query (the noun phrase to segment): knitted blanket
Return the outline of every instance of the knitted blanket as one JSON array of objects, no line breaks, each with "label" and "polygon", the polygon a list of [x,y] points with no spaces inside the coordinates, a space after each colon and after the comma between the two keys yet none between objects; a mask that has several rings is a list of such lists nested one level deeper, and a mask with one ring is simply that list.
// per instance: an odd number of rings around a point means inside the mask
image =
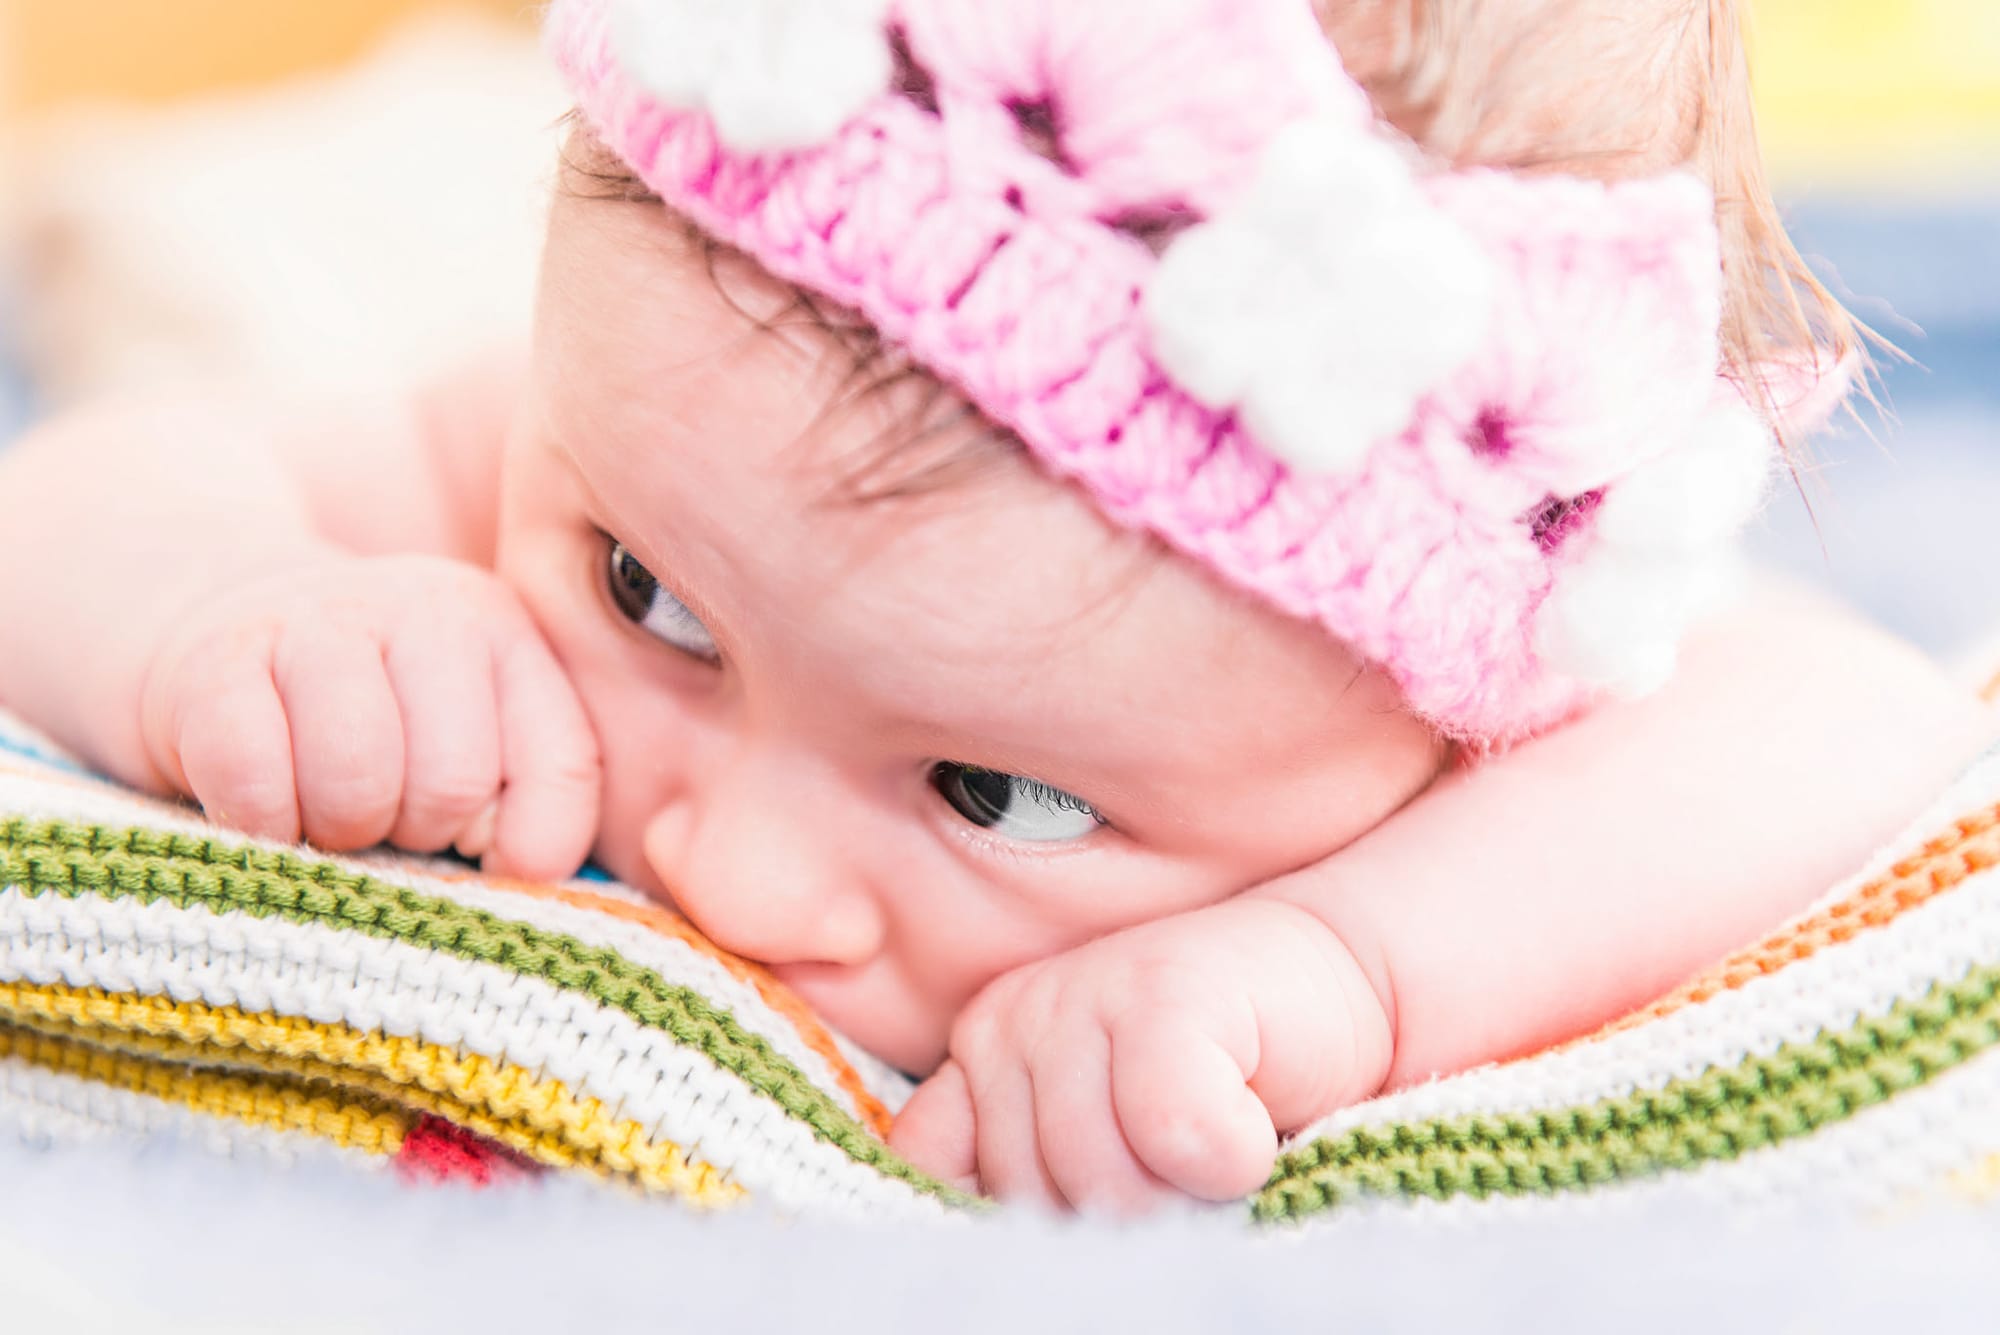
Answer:
[{"label": "knitted blanket", "polygon": [[[218,833],[186,809],[142,799],[92,777],[18,723],[0,714],[0,1142],[52,1147],[106,1139],[284,1162],[310,1156],[411,1178],[492,1184],[554,1172],[703,1206],[757,1199],[790,1211],[942,1218],[973,1204],[890,1154],[880,1137],[908,1085],[830,1032],[765,972],[710,945],[677,916],[612,884],[532,886],[478,876],[455,864],[397,857],[328,858]],[[1269,1184],[1241,1207],[1245,1220],[1340,1224],[1384,1211],[1563,1210],[1685,1197],[1870,1211],[1914,1200],[1987,1195],[2000,1187],[2000,758],[1970,771],[1904,839],[1794,922],[1642,1011],[1578,1042],[1343,1109],[1292,1139]]]}]

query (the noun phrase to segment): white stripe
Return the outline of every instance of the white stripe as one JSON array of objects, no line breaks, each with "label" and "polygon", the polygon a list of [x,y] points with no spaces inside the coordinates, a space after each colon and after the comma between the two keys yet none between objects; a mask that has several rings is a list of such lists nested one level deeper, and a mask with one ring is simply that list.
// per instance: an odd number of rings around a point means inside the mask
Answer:
[{"label": "white stripe", "polygon": [[318,1136],[242,1122],[230,1117],[195,1112],[184,1105],[65,1072],[51,1070],[18,1057],[0,1059],[0,1135],[31,1148],[50,1148],[111,1140],[130,1146],[178,1146],[230,1158],[255,1158],[287,1166],[308,1159],[332,1160],[357,1170],[376,1171],[392,1162],[389,1156],[343,1147]]},{"label": "white stripe", "polygon": [[829,1030],[838,1049],[860,1077],[865,1088],[879,1100],[892,1115],[898,1113],[914,1093],[917,1084],[909,1076],[868,1052],[841,1033]]},{"label": "white stripe", "polygon": [[423,893],[613,950],[638,965],[651,969],[669,983],[685,986],[732,1013],[745,1029],[763,1036],[775,1049],[858,1120],[861,1111],[838,1082],[829,1063],[808,1047],[792,1022],[771,1008],[752,986],[734,977],[721,962],[700,950],[647,927],[597,911],[470,882],[442,882],[423,875],[413,867],[398,867],[397,882]]},{"label": "white stripe", "polygon": [[1896,863],[1920,851],[1924,844],[1949,832],[1957,821],[2000,805],[2000,750],[1978,759],[1912,822],[1854,874],[1837,883],[1798,916],[1807,919],[1848,898],[1868,883],[1884,877]]},{"label": "white stripe", "polygon": [[1703,1001],[1592,1042],[1504,1065],[1481,1068],[1338,1111],[1299,1134],[1299,1141],[1340,1134],[1356,1127],[1482,1113],[1504,1113],[1592,1102],[1685,1079],[1849,1027],[1864,1015],[1880,1015],[1900,1000],[1919,998],[1940,980],[1959,979],[1972,965],[2000,962],[2000,872],[1986,871],[1875,928]]},{"label": "white stripe", "polygon": [[1991,1047],[1918,1086],[1802,1138],[1754,1150],[1729,1163],[1708,1164],[1686,1175],[1689,1193],[1742,1206],[1770,1200],[1796,1200],[1810,1207],[1834,1206],[1873,1211],[1941,1192],[1949,1178],[2000,1152],[2000,1051]]},{"label": "white stripe", "polygon": [[1950,1179],[2000,1152],[2000,1049],[1989,1049],[1918,1086],[1804,1136],[1689,1169],[1561,1193],[1446,1198],[1363,1198],[1303,1219],[1300,1226],[1314,1234],[1366,1226],[1383,1215],[1399,1215],[1426,1222],[1465,1223],[1494,1218],[1521,1219],[1566,1215],[1594,1218],[1639,1212],[1671,1217],[1714,1218],[1720,1204],[1740,1223],[1744,1212],[1867,1215],[1924,1205],[1952,1204]]},{"label": "white stripe", "polygon": [[[458,902],[615,950],[710,999],[735,1014],[745,1028],[759,1034],[853,1116],[861,1115],[851,1096],[840,1085],[827,1062],[802,1041],[794,1024],[768,1006],[752,987],[739,981],[721,964],[703,952],[643,926],[591,910],[523,895],[472,880],[442,880],[423,860],[393,853],[341,858],[306,849],[288,849],[442,899]],[[273,850],[286,847],[252,840],[209,825],[197,814],[105,785],[87,787],[0,771],[0,811],[88,823],[135,824]],[[893,1109],[907,1099],[912,1085],[902,1076],[845,1044],[843,1049],[868,1089]],[[625,886],[581,881],[570,888],[642,905],[650,901]]]},{"label": "white stripe", "polygon": [[83,769],[82,762],[71,755],[51,738],[4,709],[0,709],[0,745],[11,745]]},{"label": "white stripe", "polygon": [[[132,825],[205,837],[220,836],[248,845],[278,849],[286,846],[259,843],[215,828],[190,809],[133,793],[104,781],[73,775],[54,776],[40,769],[22,771],[0,765],[0,813],[32,820],[58,820],[88,824]],[[32,766],[35,762],[21,760],[23,766]]]},{"label": "white stripe", "polygon": [[[12,812],[36,819],[59,819],[82,823],[139,824],[153,829],[209,837],[275,851],[293,851],[395,882],[414,882],[420,875],[420,860],[388,853],[346,859],[250,839],[210,825],[197,813],[104,783],[89,784],[0,771],[0,812]],[[794,1027],[737,984],[725,995],[712,983],[720,966],[707,960],[708,977],[689,976],[676,960],[664,971],[650,953],[645,962],[672,981],[682,982],[748,1021],[745,1027],[763,1035],[818,1086],[851,1112],[856,1110],[823,1061],[800,1043]],[[907,1079],[835,1037],[868,1088],[893,1109],[906,1100],[912,1087]],[[489,895],[499,898],[482,906],[518,919],[529,919],[521,906],[526,898],[484,886],[462,894],[467,883],[444,884],[426,877],[422,892],[462,902]],[[628,887],[579,882],[575,888],[642,903],[646,900]],[[698,960],[700,953],[632,924],[631,931],[675,947]],[[590,935],[615,948],[621,948],[594,928]]]},{"label": "white stripe", "polygon": [[935,1213],[943,1207],[826,1145],[765,1096],[700,1053],[589,998],[496,966],[344,931],[240,914],[88,897],[28,896],[0,890],[0,977],[103,988],[299,1016],[466,1050],[560,1080],[579,1096],[599,1098],[611,1115],[637,1121],[650,1137],[668,1139],[780,1205],[838,1204],[846,1207]]}]

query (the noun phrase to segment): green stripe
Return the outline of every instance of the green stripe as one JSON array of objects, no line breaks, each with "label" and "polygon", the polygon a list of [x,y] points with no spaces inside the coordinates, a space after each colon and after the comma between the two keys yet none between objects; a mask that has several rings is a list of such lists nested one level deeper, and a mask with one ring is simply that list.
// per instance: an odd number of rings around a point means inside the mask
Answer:
[{"label": "green stripe", "polygon": [[1570,1108],[1507,1115],[1481,1114],[1360,1129],[1312,1143],[1282,1157],[1270,1183],[1251,1201],[1252,1214],[1260,1220],[1296,1220],[1363,1197],[1433,1198],[1546,1195],[1716,1162],[1804,1136],[1931,1079],[2000,1042],[2000,967],[1986,967],[1835,1033],[1660,1088]]},{"label": "green stripe", "polygon": [[904,1163],[768,1043],[696,991],[680,986],[608,949],[379,880],[324,861],[182,833],[17,819],[0,820],[0,886],[15,885],[28,894],[93,895],[235,912],[351,931],[498,966],[590,998],[709,1056],[857,1162],[954,1205],[970,1200]]}]

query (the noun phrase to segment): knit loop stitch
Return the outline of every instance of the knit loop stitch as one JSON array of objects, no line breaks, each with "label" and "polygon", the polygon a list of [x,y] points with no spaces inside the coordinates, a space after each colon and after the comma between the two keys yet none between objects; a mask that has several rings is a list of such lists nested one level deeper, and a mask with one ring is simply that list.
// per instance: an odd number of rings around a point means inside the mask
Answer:
[{"label": "knit loop stitch", "polygon": [[1285,612],[1316,622],[1394,676],[1412,707],[1457,737],[1496,743],[1547,728],[1605,690],[1641,693],[1665,679],[1683,630],[1721,590],[1723,545],[1761,498],[1776,454],[1772,429],[1719,373],[1721,260],[1710,192],[1687,174],[1606,183],[1556,175],[1439,169],[1377,120],[1300,0],[1029,0],[1000,6],[977,0],[554,0],[545,33],[589,127],[673,208],[790,281],[853,308],[1089,496],[1112,522],[1144,530]]},{"label": "knit loop stitch", "polygon": [[[0,1139],[55,1146],[93,1140],[287,1161],[318,1154],[356,1169],[392,1164],[413,1182],[506,1183],[555,1172],[705,1207],[757,1201],[788,1211],[938,1220],[972,1203],[900,1162],[879,1137],[906,1085],[834,1039],[769,976],[704,941],[685,923],[612,887],[526,887],[424,859],[323,859],[203,829],[186,811],[120,791],[51,761],[0,712]],[[1267,1186],[1243,1204],[1246,1219],[1339,1228],[1392,1212],[1592,1211],[1715,1204],[1867,1212],[1990,1189],[2000,1173],[2000,757],[1987,757],[1867,870],[1830,890],[1818,906],[1648,1007],[1574,1043],[1344,1107],[1290,1139]]]}]

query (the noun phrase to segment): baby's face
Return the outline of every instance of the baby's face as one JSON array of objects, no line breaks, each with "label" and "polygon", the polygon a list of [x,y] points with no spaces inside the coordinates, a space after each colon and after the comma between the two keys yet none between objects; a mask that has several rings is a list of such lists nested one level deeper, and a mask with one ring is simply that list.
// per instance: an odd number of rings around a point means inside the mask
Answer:
[{"label": "baby's face", "polygon": [[841,495],[841,468],[908,417],[894,388],[837,411],[852,356],[817,326],[764,329],[755,321],[790,304],[781,285],[727,260],[721,289],[702,252],[656,206],[559,196],[547,251],[534,372],[509,456],[499,567],[535,613],[574,679],[601,739],[606,773],[598,857],[621,878],[669,899],[720,945],[768,964],[837,1027],[903,1069],[925,1073],[941,1060],[952,1017],[998,974],[1123,927],[1212,903],[1330,853],[1385,818],[1435,775],[1442,749],[1386,683],[1322,633],[1222,589],[1195,566],[1110,527],[1084,500],[996,441],[976,475],[923,494],[865,502]]}]

